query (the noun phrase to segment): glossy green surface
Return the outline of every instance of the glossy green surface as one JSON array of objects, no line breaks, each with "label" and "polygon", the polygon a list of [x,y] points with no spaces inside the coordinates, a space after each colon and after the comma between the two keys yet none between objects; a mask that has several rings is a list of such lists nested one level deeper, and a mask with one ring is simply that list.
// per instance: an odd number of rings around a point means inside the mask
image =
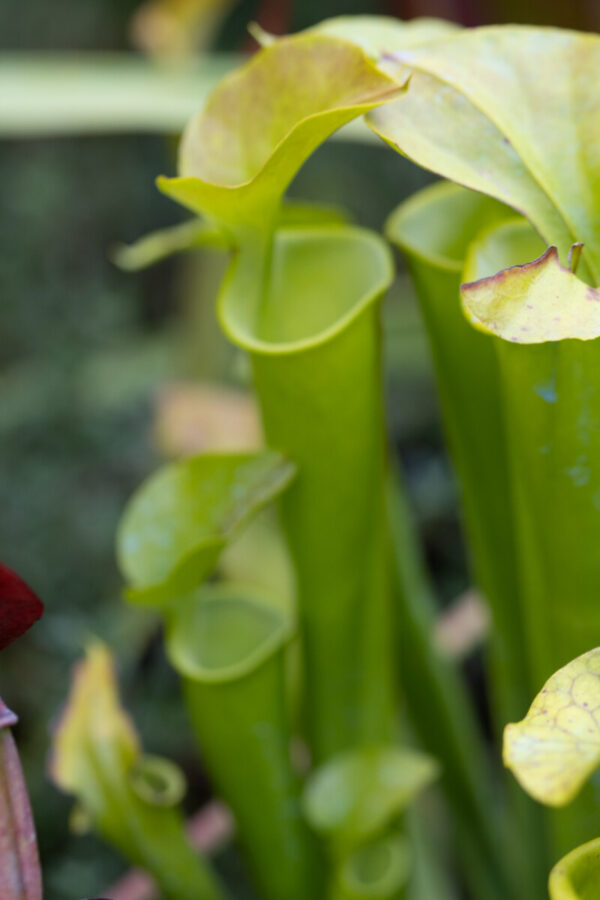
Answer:
[{"label": "glossy green surface", "polygon": [[283,897],[299,900],[319,895],[322,876],[319,857],[300,811],[299,784],[290,759],[291,736],[285,684],[284,648],[292,633],[292,624],[284,614],[263,603],[257,591],[231,585],[204,589],[189,599],[187,608],[181,608],[172,619],[167,634],[167,654],[183,679],[185,697],[203,761],[214,787],[234,813],[239,840],[246,855],[248,867],[261,899],[278,900]]},{"label": "glossy green surface", "polygon": [[[511,490],[512,516],[516,543],[524,630],[534,695],[554,671],[586,651],[600,639],[600,615],[597,602],[597,588],[600,569],[600,512],[595,499],[599,488],[598,443],[600,428],[597,403],[600,344],[596,341],[567,340],[537,344],[521,344],[496,338],[494,342],[500,367]],[[509,223],[483,234],[472,246],[465,270],[465,280],[471,281],[519,261],[514,252],[521,245],[528,226]],[[597,806],[590,787],[585,789],[575,805],[551,816],[555,856],[594,836],[597,825]]]},{"label": "glossy green surface", "polygon": [[502,900],[510,889],[503,865],[504,848],[500,838],[501,829],[498,817],[488,814],[494,806],[494,794],[491,788],[491,770],[484,743],[465,685],[455,664],[439,651],[434,637],[436,606],[432,587],[428,580],[410,511],[399,473],[394,473],[387,487],[387,512],[393,546],[395,619],[398,642],[398,666],[409,713],[423,746],[441,762],[441,784],[450,805],[456,830],[457,848],[464,862],[467,879],[477,897]]},{"label": "glossy green surface", "polygon": [[[486,586],[500,630],[495,662],[500,710],[514,708],[526,683],[535,691],[554,670],[599,641],[600,627],[595,599],[599,573],[595,459],[598,354],[595,308],[600,256],[598,166],[600,134],[592,84],[600,55],[599,37],[550,29],[491,27],[462,32],[427,46],[400,51],[382,67],[400,76],[412,71],[411,88],[404,99],[368,116],[373,128],[398,150],[444,176],[496,198],[526,215],[543,240],[526,224],[508,224],[483,233],[473,245],[462,280],[487,279],[463,289],[465,310],[478,327],[505,339],[494,343],[499,365],[489,409],[503,409],[504,427],[494,432],[483,405],[474,420],[505,484],[504,517],[483,511],[479,536],[489,533],[495,519],[500,525],[495,541],[484,548],[470,525],[475,555],[489,563],[479,574],[480,581],[499,588],[497,604]],[[574,810],[553,818],[554,845],[564,850],[593,833],[593,804],[589,791]],[[570,246],[578,242],[585,244],[576,277],[565,267]],[[500,271],[539,257],[549,243],[559,248],[532,265]],[[464,409],[455,408],[450,419],[466,433]],[[482,384],[478,373],[473,379],[471,394]],[[468,521],[474,506],[464,495]],[[506,550],[504,571],[497,564]],[[491,496],[489,478],[483,496]],[[463,455],[469,464],[470,445]]]},{"label": "glossy green surface", "polygon": [[[499,373],[493,343],[470,327],[460,308],[460,286],[465,258],[470,244],[480,230],[512,215],[509,209],[491,199],[449,183],[441,183],[425,189],[400,206],[387,221],[386,234],[405,254],[415,285],[431,345],[446,434],[459,481],[475,577],[490,604],[494,621],[493,640],[494,691],[500,720],[519,715],[529,699],[531,680],[527,671],[527,654],[523,635],[511,513],[509,475],[504,446],[504,427]],[[530,247],[525,246],[523,261],[527,261]]]},{"label": "glossy green surface", "polygon": [[[303,35],[270,42],[252,61],[224,81],[188,128],[182,143],[178,179],[158,179],[161,189],[211,223],[208,232],[176,232],[141,250],[143,259],[216,233],[235,251],[219,300],[219,319],[229,339],[249,353],[267,443],[293,460],[299,475],[280,501],[283,525],[295,566],[304,680],[304,714],[313,763],[335,762],[340,751],[389,743],[395,732],[392,587],[385,489],[386,456],[381,391],[379,299],[392,277],[389,257],[382,242],[368,232],[321,220],[322,228],[281,219],[282,194],[305,159],[336,128],[369,109],[372,128],[406,156],[489,197],[439,185],[409,203],[390,221],[388,232],[407,254],[419,291],[434,352],[451,451],[460,477],[476,576],[493,610],[492,663],[496,725],[519,711],[538,684],[600,630],[596,592],[600,570],[597,364],[599,320],[593,309],[600,272],[600,127],[589,88],[600,63],[600,39],[594,35],[514,27],[453,31],[437,21],[396,25],[387,20],[340,20]],[[282,650],[289,628],[273,603],[266,608],[227,589],[216,597],[190,596],[168,619],[170,657],[183,674],[193,719],[218,790],[233,806],[259,889],[270,900],[319,894],[318,866],[298,815],[297,787],[289,761]],[[476,900],[541,897],[544,827],[523,797],[511,835],[497,839],[503,809],[490,801],[478,738],[456,681],[428,643],[429,611],[417,608],[429,596],[417,563],[402,559],[410,542],[401,498],[393,514],[395,578],[409,664],[403,664],[416,723],[447,763],[446,788],[452,802],[467,872]],[[337,780],[309,809],[311,820],[360,844],[395,811],[397,794],[373,789],[369,766],[346,774],[359,796],[343,809],[350,792]],[[395,854],[363,843],[335,872],[331,897],[397,897],[402,885],[384,878]],[[189,547],[190,569],[156,543],[131,580],[149,575],[152,590],[177,572],[181,594],[207,574],[229,532],[212,524],[209,539]],[[552,819],[554,850],[569,848],[579,835],[590,836],[592,805],[579,804],[571,817]],[[571,244],[585,244],[576,275],[564,267]],[[255,776],[250,785],[235,767],[242,744]],[[458,304],[459,281],[478,281],[463,288],[463,305],[480,331],[470,328]],[[559,248],[527,267],[552,242]],[[432,706],[418,711],[419,695]]]},{"label": "glossy green surface", "polygon": [[299,477],[281,505],[283,522],[296,567],[299,590],[299,618],[305,662],[308,734],[317,763],[357,742],[387,741],[393,731],[393,700],[391,651],[390,602],[383,518],[385,451],[381,377],[379,300],[393,273],[387,246],[373,234],[359,229],[278,231],[274,244],[268,293],[256,296],[254,256],[242,253],[233,261],[219,300],[219,317],[229,338],[249,351],[268,444],[280,448],[298,464]]},{"label": "glossy green surface", "polygon": [[[597,580],[600,569],[600,511],[595,497],[600,487],[597,449],[600,426],[596,399],[600,388],[597,376],[600,347],[598,341],[567,340],[527,345],[496,339],[495,344],[501,372],[517,541],[524,597],[528,650],[535,684],[538,688],[554,671],[585,651],[600,637],[600,616],[597,603]],[[515,261],[515,249],[526,226],[507,225],[483,235],[472,247],[464,278],[470,282]]]},{"label": "glossy green surface", "polygon": [[549,886],[551,900],[595,900],[600,894],[600,839],[596,839],[578,848],[567,855],[555,866],[550,875]]},{"label": "glossy green surface", "polygon": [[[374,234],[346,226],[326,210],[281,208],[282,194],[305,159],[330,133],[363,112],[399,93],[403,85],[379,71],[362,51],[347,41],[315,33],[274,42],[222,84],[187,129],[180,149],[179,178],[158,180],[162,190],[214,224],[236,250],[219,299],[219,318],[228,337],[250,355],[268,445],[284,453],[299,469],[298,489],[281,506],[283,524],[295,566],[304,678],[304,716],[314,762],[359,743],[389,741],[395,730],[393,644],[384,498],[385,446],[381,378],[379,301],[393,274],[388,247]],[[231,805],[259,895],[272,900],[321,896],[324,888],[311,838],[300,817],[296,781],[289,759],[289,730],[282,648],[290,625],[274,603],[263,604],[230,586],[213,593],[192,594],[168,612],[167,647],[171,660],[184,677],[186,697],[203,756],[218,793]],[[202,496],[202,485],[185,484],[177,494],[176,516],[160,508],[154,517],[173,535],[173,520],[196,542],[186,550],[196,582],[209,570],[198,550],[215,553],[227,541],[217,498]],[[187,559],[173,559],[173,539],[146,542],[157,559],[145,556],[129,578],[171,579],[185,569]],[[213,233],[188,227],[141,245],[141,262]],[[198,508],[218,512],[207,541],[194,519]],[[141,530],[149,512],[142,509],[137,521]],[[140,261],[139,247],[128,258],[132,265]],[[184,495],[192,514],[179,507]],[[238,765],[241,746],[245,765]]]},{"label": "glossy green surface", "polygon": [[[490,651],[491,681],[497,734],[508,719],[521,715],[529,700],[533,679],[529,665],[525,603],[522,596],[512,511],[511,476],[507,453],[501,378],[493,340],[471,328],[460,309],[460,285],[466,256],[475,237],[503,220],[513,219],[509,234],[515,235],[511,261],[526,261],[544,248],[542,243],[524,220],[515,220],[510,210],[492,199],[449,183],[439,183],[415,195],[395,211],[387,222],[387,235],[405,254],[416,288],[431,344],[446,433],[459,482],[475,577],[490,604],[493,620]],[[520,792],[511,792],[503,826],[506,851],[513,860],[518,884],[511,889],[522,891],[524,896],[541,889],[546,870],[539,813]],[[454,774],[447,787],[460,821],[465,814],[469,796],[480,817],[486,815],[481,804],[486,791],[465,767],[460,747],[453,753],[451,740],[436,750],[444,759],[452,752]],[[493,273],[495,261],[481,256],[480,265]],[[437,718],[444,721],[443,710]]]}]

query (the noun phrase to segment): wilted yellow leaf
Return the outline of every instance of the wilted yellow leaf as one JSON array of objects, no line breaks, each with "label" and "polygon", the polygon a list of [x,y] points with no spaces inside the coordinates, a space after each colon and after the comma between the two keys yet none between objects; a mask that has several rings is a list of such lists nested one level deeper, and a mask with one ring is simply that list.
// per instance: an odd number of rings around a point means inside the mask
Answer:
[{"label": "wilted yellow leaf", "polygon": [[556,247],[550,247],[541,257],[524,265],[511,267],[491,276],[461,286],[463,308],[469,320],[476,328],[515,343],[531,344],[574,338],[590,340],[600,336],[600,291],[584,283],[568,268],[561,265]]},{"label": "wilted yellow leaf", "polygon": [[92,827],[134,865],[147,870],[156,882],[161,896],[167,898],[193,897],[204,900],[223,900],[223,894],[210,868],[189,844],[185,836],[182,810],[179,804],[185,789],[185,780],[175,764],[159,757],[143,755],[133,724],[121,706],[112,655],[106,646],[96,641],[88,647],[86,657],[77,667],[66,710],[54,734],[50,774],[57,786],[74,796],[77,802],[75,820],[79,826]]},{"label": "wilted yellow leaf", "polygon": [[98,772],[107,765],[115,772],[129,771],[140,753],[139,741],[131,720],[121,707],[112,656],[105,645],[95,642],[88,647],[86,657],[76,668],[69,703],[55,733],[51,766],[51,777],[59,787],[82,798],[94,812],[104,804],[98,794]]},{"label": "wilted yellow leaf", "polygon": [[572,800],[588,778],[600,764],[600,648],[596,648],[572,661],[553,675],[535,699],[526,717],[520,723],[507,725],[504,734],[504,762],[527,792],[542,803],[553,806],[564,806]]}]

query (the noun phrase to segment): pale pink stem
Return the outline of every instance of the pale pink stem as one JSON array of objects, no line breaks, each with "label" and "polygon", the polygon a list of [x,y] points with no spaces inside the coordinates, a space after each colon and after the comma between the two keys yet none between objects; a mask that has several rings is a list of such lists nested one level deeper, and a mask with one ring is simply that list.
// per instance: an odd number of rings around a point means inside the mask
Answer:
[{"label": "pale pink stem", "polygon": [[16,746],[9,728],[17,722],[17,716],[10,711],[0,699],[0,897],[4,900],[42,900],[42,888],[41,875],[35,830],[29,799]]}]

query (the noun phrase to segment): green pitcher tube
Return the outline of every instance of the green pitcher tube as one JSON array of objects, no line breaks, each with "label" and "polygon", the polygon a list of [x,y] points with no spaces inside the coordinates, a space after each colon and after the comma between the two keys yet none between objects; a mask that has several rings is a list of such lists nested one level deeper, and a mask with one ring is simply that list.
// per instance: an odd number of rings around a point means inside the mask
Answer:
[{"label": "green pitcher tube", "polygon": [[410,853],[405,840],[398,834],[391,834],[379,837],[357,849],[340,864],[335,873],[329,900],[401,900],[405,895],[405,889],[410,871]]},{"label": "green pitcher tube", "polygon": [[393,682],[391,660],[390,596],[384,530],[384,489],[385,456],[379,300],[393,277],[389,251],[380,237],[359,228],[281,229],[274,238],[268,280],[261,294],[253,277],[254,258],[242,252],[232,264],[220,296],[219,315],[227,337],[249,352],[268,445],[283,449],[298,466],[298,478],[281,503],[282,519],[297,572],[300,622],[306,684],[305,716],[313,758],[317,763],[356,743],[388,740],[393,730]]},{"label": "green pitcher tube", "polygon": [[596,839],[577,848],[556,864],[550,875],[549,888],[551,900],[595,900],[600,894],[600,839]]},{"label": "green pitcher tube", "polygon": [[131,776],[131,792],[113,798],[112,807],[107,793],[107,815],[97,823],[100,831],[132,864],[148,870],[158,885],[165,900],[183,900],[191,894],[199,900],[226,900],[229,896],[209,865],[188,842],[185,833],[185,821],[180,808],[167,806],[175,769],[169,761],[151,757],[142,759]]},{"label": "green pitcher tube", "polygon": [[499,202],[446,181],[426,188],[401,205],[389,219],[386,230],[390,240],[402,249],[415,285],[430,342],[446,434],[459,483],[476,578],[490,604],[493,616],[492,649],[493,685],[500,725],[526,709],[532,689],[521,621],[519,589],[511,511],[508,467],[504,445],[504,428],[498,366],[491,338],[474,330],[461,312],[459,287],[468,246],[478,232],[498,220],[515,215]]},{"label": "green pitcher tube", "polygon": [[[586,341],[571,339],[534,343],[517,343],[494,337],[492,341],[498,358],[505,418],[507,457],[510,469],[513,526],[517,542],[523,618],[535,694],[554,671],[600,642],[600,610],[598,603],[600,565],[600,417],[597,406],[600,393],[600,339]],[[468,282],[519,262],[515,252],[532,229],[526,222],[505,223],[481,235],[471,248],[465,271]],[[547,813],[552,835],[552,861],[584,841],[594,838],[598,830],[598,808],[594,788],[589,783],[570,806]]]},{"label": "green pitcher tube", "polygon": [[600,370],[600,338],[591,341],[568,340],[552,343],[516,346],[504,341],[497,341],[509,416],[509,444],[517,489],[518,533],[523,551],[523,571],[533,609],[531,631],[538,633],[538,641],[531,639],[536,655],[536,692],[553,671],[600,643],[600,607],[598,603],[598,586],[600,582]]},{"label": "green pitcher tube", "polygon": [[[442,761],[442,785],[452,812],[458,848],[463,857],[471,891],[480,900],[503,900],[509,891],[505,861],[507,851],[499,839],[501,831],[499,817],[489,815],[496,798],[490,782],[492,774],[488,752],[464,683],[455,665],[438,648],[433,638],[435,618],[435,599],[425,571],[400,475],[397,471],[388,484],[388,513],[395,557],[395,599],[398,623],[400,674],[410,715],[423,746]],[[518,798],[524,797],[520,790],[514,790]]]},{"label": "green pitcher tube", "polygon": [[[497,339],[508,418],[508,448],[512,468],[515,526],[521,556],[522,590],[527,602],[530,654],[535,667],[535,690],[539,691],[551,672],[600,643],[600,612],[598,601],[600,570],[600,419],[598,411],[600,356],[600,339],[589,341],[566,340],[554,343],[516,346]],[[568,807],[547,812],[553,839],[552,860],[599,834],[598,792],[590,782]]]},{"label": "green pitcher tube", "polygon": [[[466,528],[476,580],[490,604],[493,620],[490,642],[490,662],[496,730],[499,735],[506,721],[522,716],[529,703],[535,680],[529,663],[530,655],[515,534],[510,465],[506,445],[506,426],[502,385],[494,339],[475,330],[463,315],[460,302],[460,286],[469,246],[479,233],[506,219],[516,220],[513,212],[495,200],[446,181],[424,189],[399,207],[388,220],[386,234],[402,250],[414,282],[430,342],[446,435],[460,486]],[[520,789],[510,787],[510,820],[520,822],[518,829],[509,825],[506,832],[512,871],[518,881],[512,890],[526,897],[542,889],[548,862],[543,847],[542,815]],[[524,260],[544,249],[540,238],[526,225],[519,233]],[[538,836],[537,851],[532,850],[532,835]],[[453,793],[458,782],[453,777],[450,788]]]},{"label": "green pitcher tube", "polygon": [[289,618],[273,606],[265,605],[256,589],[221,586],[200,590],[172,617],[167,630],[167,654],[183,678],[185,697],[204,763],[216,790],[234,812],[238,835],[259,894],[265,900],[300,900],[319,895],[320,865],[313,841],[302,819],[299,804],[299,785],[290,760],[290,734],[285,691],[284,651],[293,629]]}]

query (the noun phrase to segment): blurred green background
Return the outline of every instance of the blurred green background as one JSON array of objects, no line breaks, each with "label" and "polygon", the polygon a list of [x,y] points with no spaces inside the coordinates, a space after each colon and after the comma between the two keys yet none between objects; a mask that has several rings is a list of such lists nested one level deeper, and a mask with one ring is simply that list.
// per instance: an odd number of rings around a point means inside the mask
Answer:
[{"label": "blurred green background", "polygon": [[[118,652],[125,700],[150,751],[177,757],[190,779],[189,807],[194,810],[209,796],[179,701],[177,681],[164,660],[154,620],[122,603],[112,539],[124,501],[161,458],[152,436],[156,394],[167,382],[205,380],[244,384],[245,365],[225,345],[212,320],[213,297],[223,263],[209,251],[168,261],[135,276],[122,273],[109,262],[110,246],[180,220],[181,212],[153,188],[153,177],[175,169],[176,135],[139,133],[122,122],[117,134],[76,134],[24,138],[5,124],[0,98],[0,179],[3,213],[0,223],[1,342],[0,347],[0,556],[37,590],[47,605],[44,619],[0,660],[0,692],[21,717],[17,733],[32,794],[44,868],[47,900],[72,900],[101,892],[123,869],[122,863],[92,837],[70,837],[67,826],[70,803],[46,781],[45,771],[50,729],[68,689],[69,669],[91,633],[105,638]],[[597,29],[600,24],[598,0],[516,2],[511,0],[393,0],[378,3],[365,0],[276,0],[232,2],[204,33],[188,10],[173,32],[157,14],[170,0],[160,0],[140,13],[138,0],[2,0],[0,7],[0,94],[20,94],[20,61],[11,55],[10,79],[1,67],[9,52],[137,51],[178,58],[211,51],[238,52],[253,49],[245,27],[251,18],[274,32],[295,30],[341,13],[385,13],[402,17],[439,15],[469,24],[520,20]],[[428,560],[443,606],[469,585],[456,507],[456,492],[442,444],[428,354],[419,316],[405,274],[401,271],[386,306],[386,369],[392,442],[402,457]],[[329,142],[309,161],[291,188],[294,196],[343,204],[360,223],[379,229],[392,207],[429,181],[431,177],[374,143]],[[57,101],[41,67],[36,85],[40,108]],[[466,661],[473,688],[481,702],[478,655]]]}]

